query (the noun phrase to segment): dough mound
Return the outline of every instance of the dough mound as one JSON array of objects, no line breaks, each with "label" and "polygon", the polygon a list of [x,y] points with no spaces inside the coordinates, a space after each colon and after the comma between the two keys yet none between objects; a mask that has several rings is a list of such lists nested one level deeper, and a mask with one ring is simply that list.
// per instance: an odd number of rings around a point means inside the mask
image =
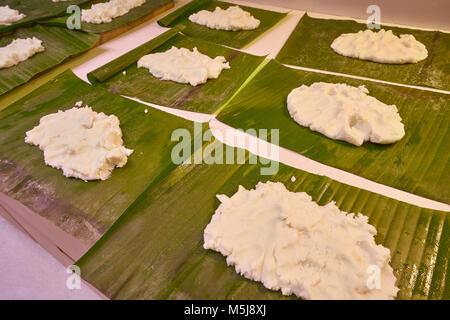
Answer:
[{"label": "dough mound", "polygon": [[41,40],[35,37],[31,38],[27,38],[23,39],[19,38],[12,41],[11,43],[4,47],[0,47],[0,69],[4,68],[8,68],[18,64],[28,59],[37,53],[41,52],[45,50]]},{"label": "dough mound", "polygon": [[13,23],[23,19],[26,15],[21,13],[17,10],[11,8],[7,5],[5,6],[0,6],[0,26],[10,25]]},{"label": "dough mound", "polygon": [[355,87],[343,83],[339,84],[332,83],[316,82],[309,86],[303,85],[292,90],[287,97],[287,107],[292,118],[301,125],[323,134],[332,139],[343,140],[360,147],[366,141],[381,144],[389,144],[398,141],[405,135],[404,126],[401,118],[395,105],[387,105],[367,94],[370,92],[363,86]]},{"label": "dough mound", "polygon": [[162,80],[169,80],[181,83],[188,83],[193,86],[200,84],[206,83],[208,79],[217,79],[223,69],[230,69],[229,64],[223,56],[218,56],[213,59],[206,55],[202,54],[195,48],[191,51],[185,48],[179,48],[174,47],[164,52],[153,53],[144,56],[138,60],[137,65],[140,68],[147,68],[152,75]]},{"label": "dough mound", "polygon": [[113,19],[126,14],[132,9],[140,6],[144,4],[146,0],[109,0],[111,1],[101,3],[93,4],[90,9],[83,9],[82,12],[81,21],[94,24],[110,23]]},{"label": "dough mound", "polygon": [[258,28],[260,24],[260,20],[256,19],[248,12],[243,10],[238,6],[231,6],[225,10],[218,7],[213,11],[202,10],[189,16],[190,21],[207,27],[213,29],[232,31],[246,30],[250,30]]},{"label": "dough mound", "polygon": [[107,116],[103,112],[97,113],[89,107],[75,108],[47,115],[41,118],[39,125],[26,133],[25,143],[36,145],[44,152],[45,163],[57,169],[61,169],[65,177],[75,177],[86,181],[99,179],[104,180],[108,178],[115,167],[123,167],[127,162],[127,157],[134,151],[124,147],[118,118],[114,115]]},{"label": "dough mound", "polygon": [[376,229],[368,223],[368,217],[363,215],[343,212],[332,202],[320,207],[306,192],[289,192],[282,183],[260,183],[252,190],[247,190],[240,186],[237,192],[229,198],[223,194],[217,196],[221,203],[204,231],[204,248],[215,250],[226,256],[227,265],[233,265],[238,273],[249,279],[262,282],[267,289],[281,290],[284,295],[294,295],[306,299],[393,299],[399,290],[395,285],[396,279],[389,264],[390,250],[375,243]]}]

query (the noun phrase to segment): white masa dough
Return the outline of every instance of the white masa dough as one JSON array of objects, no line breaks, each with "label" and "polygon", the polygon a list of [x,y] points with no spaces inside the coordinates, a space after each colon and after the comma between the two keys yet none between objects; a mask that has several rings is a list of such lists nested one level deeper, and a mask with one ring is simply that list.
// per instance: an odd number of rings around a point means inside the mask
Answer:
[{"label": "white masa dough", "polygon": [[351,33],[343,34],[334,40],[330,47],[337,53],[344,56],[382,63],[395,64],[416,63],[424,59],[428,56],[428,52],[425,46],[421,42],[417,41],[413,35],[405,34],[398,36],[394,35],[391,30],[386,31],[383,29],[377,32],[370,30],[360,31],[356,33]]},{"label": "white masa dough", "polygon": [[5,6],[0,6],[0,26],[6,26],[18,21],[22,20],[26,15],[21,13],[17,10],[11,8],[7,5]]},{"label": "white masa dough", "polygon": [[256,19],[248,12],[242,9],[238,6],[230,6],[225,10],[217,6],[214,11],[202,10],[189,16],[190,21],[207,27],[212,29],[227,30],[231,31],[246,30],[250,30],[258,28],[260,24],[260,20]]},{"label": "white masa dough", "polygon": [[[284,295],[294,294],[298,297],[308,299],[394,299],[397,293],[396,280],[390,265],[390,250],[375,243],[376,228],[368,223],[368,217],[363,215],[343,212],[332,202],[320,207],[306,192],[289,192],[282,183],[259,182],[254,190],[247,190],[241,186],[235,194],[230,197],[223,195],[217,196],[221,203],[204,231],[204,248],[217,251],[226,256],[227,264],[235,267],[236,272],[251,280],[262,282],[267,289],[281,290]],[[372,282],[373,269],[379,271],[378,282]]]},{"label": "white masa dough", "polygon": [[146,55],[139,59],[137,63],[138,68],[147,68],[152,75],[162,80],[170,80],[181,83],[188,83],[193,86],[200,84],[206,83],[208,79],[217,79],[223,69],[230,69],[229,64],[223,56],[218,56],[213,59],[206,55],[202,54],[195,48],[191,51],[185,48],[179,48],[174,47],[164,52],[153,53]]},{"label": "white masa dough", "polygon": [[45,50],[40,39],[33,37],[34,38],[18,39],[14,39],[11,43],[4,47],[0,47],[0,69],[10,67],[18,64],[21,62],[26,60],[36,54]]},{"label": "white masa dough", "polygon": [[317,82],[309,86],[303,85],[292,90],[287,97],[287,107],[292,118],[301,125],[323,134],[332,139],[343,140],[360,147],[366,141],[381,144],[389,144],[398,141],[405,135],[404,126],[401,118],[395,105],[388,105],[367,94],[370,92],[363,86],[356,87],[341,83],[337,84],[333,83]]},{"label": "white masa dough", "polygon": [[111,1],[100,3],[94,4],[88,9],[83,9],[81,19],[83,22],[95,24],[110,23],[113,19],[126,14],[132,9],[140,6],[144,4],[147,0],[109,0]]},{"label": "white masa dough", "polygon": [[123,146],[122,134],[118,118],[114,115],[106,115],[102,112],[98,113],[87,107],[81,108],[74,108],[47,115],[41,118],[39,125],[27,132],[25,142],[30,144],[37,145],[44,153],[45,164],[63,171],[64,176],[78,178],[86,181],[99,179],[104,180],[108,178],[115,167],[123,167],[127,162],[128,157],[134,151]]}]

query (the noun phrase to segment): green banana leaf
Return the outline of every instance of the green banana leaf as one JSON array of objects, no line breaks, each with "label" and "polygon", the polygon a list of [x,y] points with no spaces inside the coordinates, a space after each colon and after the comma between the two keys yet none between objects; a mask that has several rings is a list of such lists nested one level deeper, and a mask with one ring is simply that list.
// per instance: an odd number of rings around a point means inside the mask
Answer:
[{"label": "green banana leaf", "polygon": [[[158,10],[165,8],[169,8],[173,6],[173,0],[147,0],[144,4],[138,7],[132,9],[126,14],[116,18],[109,23],[95,24],[91,23],[81,22],[81,30],[92,33],[100,34],[108,32],[122,27],[151,14],[154,12],[159,12]],[[66,21],[69,15],[63,16],[41,22],[46,24],[62,26],[66,26]],[[109,0],[95,0],[92,2],[81,6],[82,9],[89,9],[93,4],[111,1]]]},{"label": "green banana leaf", "polygon": [[[236,92],[255,69],[264,61],[264,57],[258,57],[202,40],[186,36],[180,33],[178,27],[168,31],[137,48],[88,74],[88,79],[93,83],[101,86],[114,93],[138,98],[143,101],[179,109],[205,113],[211,113],[215,111]],[[161,80],[155,77],[145,68],[138,68],[136,62],[143,56],[151,52],[159,52],[169,50],[172,46],[191,49],[197,47],[200,52],[211,57],[224,56],[230,63],[231,69],[223,70],[218,79],[210,79],[204,84],[193,87],[189,84],[183,84],[172,81]],[[126,74],[121,73],[126,70]]]},{"label": "green banana leaf", "polygon": [[22,26],[44,19],[50,18],[56,16],[66,13],[67,8],[71,5],[80,5],[88,2],[92,0],[75,0],[60,2],[52,2],[52,0],[1,0],[0,6],[8,5],[12,9],[17,10],[27,16],[22,19],[10,25],[6,26],[0,26],[0,33]]},{"label": "green banana leaf", "polygon": [[[92,245],[139,196],[154,181],[176,167],[171,160],[171,151],[176,142],[171,141],[172,131],[179,128],[192,129],[192,122],[152,108],[144,112],[149,107],[108,92],[104,89],[92,86],[76,77],[72,72],[67,71],[45,84],[17,102],[0,111],[0,191],[15,199],[88,245]],[[36,146],[24,143],[25,133],[38,124],[41,117],[47,114],[74,107],[74,103],[81,100],[96,111],[115,115],[119,118],[125,146],[134,150],[127,163],[123,168],[116,168],[109,179],[102,181],[91,181],[87,182],[77,179],[64,177],[61,171],[45,165],[42,151]]]},{"label": "green banana leaf", "polygon": [[330,46],[334,39],[344,33],[352,33],[367,29],[366,25],[350,20],[343,20],[321,19],[312,18],[305,14],[300,21],[275,60],[285,64],[349,74],[404,84],[425,86],[450,91],[450,34],[436,31],[427,31],[385,26],[381,26],[386,30],[392,30],[395,35],[406,34],[412,34],[415,38],[426,46],[428,51],[428,57],[423,61],[412,64],[385,64],[345,57],[334,52]]},{"label": "green banana leaf", "polygon": [[201,10],[213,11],[217,7],[225,9],[236,4],[212,0],[193,0],[193,1],[166,16],[157,22],[162,26],[171,28],[180,24],[185,27],[184,32],[186,35],[221,44],[235,48],[242,48],[259,37],[275,25],[284,18],[286,14],[249,7],[243,6],[239,6],[244,10],[250,12],[252,16],[261,21],[260,26],[256,29],[252,30],[230,31],[211,29],[205,26],[194,23],[188,20],[190,15]]},{"label": "green banana leaf", "polygon": [[[377,228],[376,242],[391,249],[392,264],[400,290],[398,299],[450,299],[450,281],[448,275],[448,266],[450,239],[450,213],[421,208],[334,181],[326,177],[312,174],[280,164],[278,173],[268,176],[261,175],[260,169],[267,166],[262,164],[245,164],[191,164],[181,166],[146,190],[137,201],[133,203],[104,236],[76,263],[81,269],[82,277],[112,299],[292,299],[296,296],[283,297],[280,292],[266,289],[259,283],[248,280],[236,273],[233,267],[228,267],[224,257],[217,252],[203,249],[203,232],[219,203],[215,196],[221,194],[231,195],[237,191],[239,184],[251,189],[260,181],[282,181],[289,190],[306,192],[322,205],[334,200],[341,209],[350,212],[361,212],[369,217],[369,222]],[[236,149],[227,146],[227,150],[237,153]],[[292,176],[296,176],[296,182],[291,181]]]},{"label": "green banana leaf", "polygon": [[63,28],[35,25],[29,28],[19,28],[14,30],[11,34],[5,35],[0,38],[0,47],[6,46],[13,40],[19,38],[36,37],[43,41],[43,46],[45,47],[45,51],[38,53],[17,65],[4,69],[0,69],[0,95],[1,95],[20,85],[25,83],[38,74],[51,68],[59,64],[70,57],[81,53],[95,46],[99,40],[99,36],[82,32],[73,31]]},{"label": "green banana leaf", "polygon": [[[389,186],[442,202],[450,203],[450,195],[448,187],[450,183],[450,164],[449,160],[450,140],[449,130],[450,112],[450,96],[433,92],[330,75],[291,69],[271,60],[233,99],[218,116],[217,119],[235,128],[250,129],[279,129],[279,145],[327,165],[332,166]],[[365,85],[372,96],[387,104],[396,104],[405,126],[406,135],[400,141],[389,145],[381,145],[366,143],[359,148],[346,142],[333,140],[298,124],[291,118],[287,110],[286,99],[291,90],[304,84],[308,85],[319,81],[335,83],[346,83],[354,86]]]}]

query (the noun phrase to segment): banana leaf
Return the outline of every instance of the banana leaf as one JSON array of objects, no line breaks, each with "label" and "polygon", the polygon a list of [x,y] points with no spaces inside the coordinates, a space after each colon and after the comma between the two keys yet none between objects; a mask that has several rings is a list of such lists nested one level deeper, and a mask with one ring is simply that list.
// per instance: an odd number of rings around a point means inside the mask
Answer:
[{"label": "banana leaf", "polygon": [[[88,79],[93,83],[101,86],[114,93],[138,98],[144,101],[179,109],[205,113],[211,113],[216,111],[236,92],[255,69],[264,61],[264,57],[259,57],[241,52],[199,39],[189,37],[179,33],[177,27],[168,31],[135,49],[88,74]],[[197,47],[200,52],[211,57],[224,56],[230,63],[231,69],[223,70],[218,79],[210,79],[204,84],[193,87],[189,84],[183,84],[170,81],[161,80],[155,77],[145,68],[138,68],[136,63],[142,56],[152,52],[159,52],[169,50],[172,46],[191,49]],[[126,74],[121,73],[126,70]]]},{"label": "banana leaf", "polygon": [[[173,7],[173,0],[147,0],[144,4],[138,7],[132,9],[126,14],[113,19],[110,23],[95,24],[91,23],[81,22],[81,30],[91,33],[102,34],[132,25],[133,27],[140,23],[165,11],[172,7]],[[41,22],[47,24],[61,26],[66,26],[66,21],[69,15],[63,16]],[[83,9],[89,9],[93,4],[111,1],[109,0],[96,0],[80,7]],[[126,31],[132,27],[124,29],[121,33]]]},{"label": "banana leaf", "polygon": [[[152,108],[144,112],[147,106],[108,92],[104,89],[92,86],[79,79],[71,71],[66,71],[17,102],[0,111],[0,191],[23,204],[86,244],[91,245],[106,231],[123,212],[154,181],[176,167],[171,161],[171,150],[175,143],[171,141],[171,134],[173,130],[180,128],[192,129],[192,122]],[[115,115],[119,118],[125,146],[135,150],[123,168],[116,168],[109,179],[102,181],[91,181],[87,182],[77,179],[64,177],[61,171],[45,165],[42,151],[37,147],[24,143],[25,133],[38,124],[41,117],[48,114],[74,107],[75,103],[80,100],[92,107],[95,111]]]},{"label": "banana leaf", "polygon": [[410,64],[385,64],[345,57],[334,52],[330,46],[334,39],[344,33],[352,33],[367,29],[366,25],[350,20],[343,20],[321,19],[312,18],[305,14],[300,21],[276,58],[276,60],[284,64],[299,66],[348,74],[399,83],[424,86],[450,91],[450,34],[436,31],[427,31],[387,26],[381,26],[386,30],[392,30],[395,35],[406,34],[412,34],[415,38],[426,46],[428,51],[428,57],[421,62]]},{"label": "banana leaf", "polygon": [[80,5],[88,2],[92,0],[75,0],[60,2],[53,2],[50,0],[2,0],[0,6],[8,5],[12,9],[17,10],[27,16],[22,19],[10,25],[6,26],[0,26],[0,33],[16,28],[20,26],[24,26],[40,20],[49,18],[60,15],[66,13],[67,8],[71,5]]},{"label": "banana leaf", "polygon": [[[117,221],[111,228],[76,264],[80,267],[82,277],[112,299],[294,299],[295,296],[285,297],[279,292],[266,289],[259,283],[248,280],[236,273],[233,267],[228,267],[224,257],[217,252],[203,249],[203,231],[219,204],[215,194],[225,194],[230,196],[237,191],[239,184],[251,189],[260,181],[282,181],[290,191],[306,192],[322,205],[335,200],[339,208],[348,212],[361,212],[369,217],[369,222],[377,228],[376,242],[391,249],[392,264],[400,290],[398,299],[450,299],[450,283],[448,275],[448,266],[450,238],[450,213],[425,209],[334,181],[326,177],[312,174],[280,164],[277,173],[269,176],[261,174],[260,170],[265,164],[244,164],[192,164],[180,166],[148,189],[141,196]],[[238,153],[236,149],[227,146],[227,151]],[[292,176],[296,176],[296,182],[291,181]]]},{"label": "banana leaf", "polygon": [[43,41],[43,46],[45,47],[45,51],[38,53],[17,65],[4,69],[0,69],[0,95],[1,95],[20,85],[25,83],[38,74],[51,68],[59,64],[70,57],[81,53],[91,48],[97,44],[99,37],[96,35],[83,32],[73,31],[63,28],[35,25],[29,28],[19,28],[14,30],[11,34],[5,35],[0,38],[0,47],[6,46],[13,40],[19,38],[36,37]]},{"label": "banana leaf", "polygon": [[188,19],[190,15],[201,10],[213,11],[217,7],[225,9],[236,4],[212,0],[193,0],[193,1],[166,16],[157,22],[162,26],[171,28],[180,25],[185,27],[184,32],[186,35],[217,43],[235,48],[242,48],[259,37],[275,25],[284,18],[286,14],[249,7],[243,6],[239,6],[244,10],[250,12],[252,16],[261,21],[260,26],[253,30],[230,31],[211,29],[205,26],[194,23]]},{"label": "banana leaf", "polygon": [[[279,145],[317,161],[355,174],[376,182],[442,202],[450,203],[450,195],[448,187],[450,183],[450,165],[449,161],[450,139],[448,124],[450,120],[450,96],[446,94],[336,76],[292,69],[271,60],[234,98],[217,117],[218,120],[236,128],[249,129],[279,129]],[[286,100],[288,94],[294,88],[320,81],[335,83],[346,83],[353,86],[365,85],[372,96],[387,104],[396,104],[405,126],[406,135],[399,141],[389,145],[381,145],[366,143],[359,148],[343,141],[332,140],[321,134],[299,125],[290,116],[287,109]]]}]

